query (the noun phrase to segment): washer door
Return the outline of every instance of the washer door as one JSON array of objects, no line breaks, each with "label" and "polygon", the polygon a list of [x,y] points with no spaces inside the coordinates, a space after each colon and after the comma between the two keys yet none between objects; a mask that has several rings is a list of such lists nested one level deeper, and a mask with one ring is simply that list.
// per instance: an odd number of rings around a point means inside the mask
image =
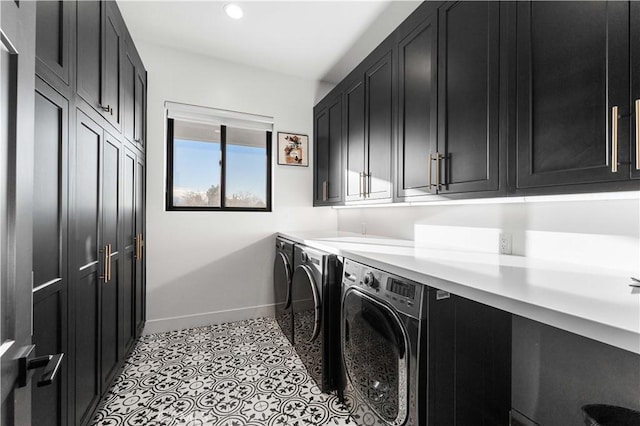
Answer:
[{"label": "washer door", "polygon": [[306,265],[299,265],[294,272],[292,282],[292,295],[291,299],[294,327],[294,335],[296,346],[313,343],[317,340],[320,332],[321,322],[321,302],[317,284],[310,267]]},{"label": "washer door", "polygon": [[293,326],[291,312],[291,264],[288,257],[284,253],[277,251],[274,263],[273,278],[275,301],[275,311],[276,319],[282,331],[293,345]]},{"label": "washer door", "polygon": [[408,372],[408,343],[400,318],[383,302],[379,301],[351,287],[345,293],[342,304],[342,345],[344,365],[348,377],[358,397],[381,419],[389,425],[402,425],[406,421],[408,406],[407,392],[408,388],[407,376]]}]

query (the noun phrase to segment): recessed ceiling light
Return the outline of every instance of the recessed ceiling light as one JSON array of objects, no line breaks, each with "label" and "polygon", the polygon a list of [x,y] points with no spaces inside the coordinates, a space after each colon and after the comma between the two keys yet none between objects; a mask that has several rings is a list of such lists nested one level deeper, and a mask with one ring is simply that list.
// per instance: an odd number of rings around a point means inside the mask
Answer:
[{"label": "recessed ceiling light", "polygon": [[224,7],[224,11],[225,11],[227,15],[233,19],[239,19],[243,17],[243,10],[236,4],[226,4]]}]

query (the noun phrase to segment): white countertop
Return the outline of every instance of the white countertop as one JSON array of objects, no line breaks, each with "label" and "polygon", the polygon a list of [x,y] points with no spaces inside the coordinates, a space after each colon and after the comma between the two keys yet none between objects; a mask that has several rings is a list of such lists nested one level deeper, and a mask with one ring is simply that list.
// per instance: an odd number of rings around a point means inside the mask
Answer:
[{"label": "white countertop", "polygon": [[640,289],[630,287],[631,278],[619,272],[607,269],[515,256],[415,248],[412,241],[342,232],[285,232],[278,235],[305,245],[354,260],[385,271],[543,323],[600,341],[632,352],[640,354]]}]

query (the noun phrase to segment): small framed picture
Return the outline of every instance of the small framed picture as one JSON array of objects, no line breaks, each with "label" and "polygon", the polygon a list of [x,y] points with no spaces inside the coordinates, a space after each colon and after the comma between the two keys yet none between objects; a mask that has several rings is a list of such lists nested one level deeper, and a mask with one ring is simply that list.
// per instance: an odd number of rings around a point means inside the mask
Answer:
[{"label": "small framed picture", "polygon": [[304,166],[308,166],[308,136],[303,134],[278,132],[278,165]]}]

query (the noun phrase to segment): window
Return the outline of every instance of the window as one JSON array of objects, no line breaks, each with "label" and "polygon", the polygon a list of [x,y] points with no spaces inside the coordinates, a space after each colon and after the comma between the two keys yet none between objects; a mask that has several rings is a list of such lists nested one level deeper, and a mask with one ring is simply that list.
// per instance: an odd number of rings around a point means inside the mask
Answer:
[{"label": "window", "polygon": [[[168,107],[167,132],[168,143],[167,198],[167,210],[200,210],[271,211],[271,131],[263,129],[265,124],[245,123],[241,120],[198,114],[177,114]],[[207,111],[218,111],[197,107],[192,107]],[[226,120],[230,125],[222,124]]]}]

